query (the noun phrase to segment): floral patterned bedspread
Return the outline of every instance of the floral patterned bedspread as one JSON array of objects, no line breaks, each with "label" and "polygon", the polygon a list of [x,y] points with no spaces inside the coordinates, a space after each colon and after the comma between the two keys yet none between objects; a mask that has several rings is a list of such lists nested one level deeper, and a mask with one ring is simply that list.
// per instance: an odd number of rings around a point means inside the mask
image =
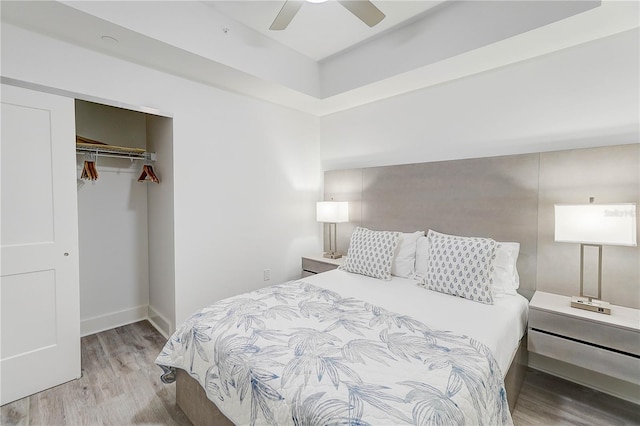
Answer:
[{"label": "floral patterned bedspread", "polygon": [[304,425],[380,425],[425,424],[442,425],[461,424],[512,425],[501,372],[488,348],[472,338],[432,329],[411,317],[391,312],[358,299],[342,297],[337,293],[300,281],[292,281],[223,300],[207,307],[191,316],[169,340],[155,362],[165,370],[163,381],[170,382],[174,376],[174,368],[184,369],[202,385],[208,396],[230,420],[237,424]]}]

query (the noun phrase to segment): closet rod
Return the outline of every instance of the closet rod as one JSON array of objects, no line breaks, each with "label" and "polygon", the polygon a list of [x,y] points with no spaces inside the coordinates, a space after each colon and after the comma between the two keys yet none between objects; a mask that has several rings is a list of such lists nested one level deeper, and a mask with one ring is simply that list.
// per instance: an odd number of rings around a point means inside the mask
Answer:
[{"label": "closet rod", "polygon": [[76,149],[76,154],[85,154],[89,153],[98,156],[103,157],[120,158],[124,158],[134,160],[156,161],[156,153],[150,152],[125,152],[110,150],[107,148],[93,148],[81,147],[77,146]]}]

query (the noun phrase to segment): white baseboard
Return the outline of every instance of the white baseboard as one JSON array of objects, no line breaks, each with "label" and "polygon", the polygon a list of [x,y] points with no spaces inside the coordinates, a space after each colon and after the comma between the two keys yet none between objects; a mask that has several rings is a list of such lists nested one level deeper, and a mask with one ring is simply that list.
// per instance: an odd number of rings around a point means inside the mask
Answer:
[{"label": "white baseboard", "polygon": [[608,376],[570,364],[533,353],[530,352],[528,360],[529,367],[567,380],[602,392],[627,401],[640,405],[640,386],[633,383]]},{"label": "white baseboard", "polygon": [[143,320],[149,318],[148,307],[149,306],[145,305],[92,318],[82,319],[80,324],[81,336],[86,336]]},{"label": "white baseboard", "polygon": [[160,334],[167,339],[172,334],[174,329],[171,322],[168,320],[156,310],[152,306],[148,306],[148,320]]}]

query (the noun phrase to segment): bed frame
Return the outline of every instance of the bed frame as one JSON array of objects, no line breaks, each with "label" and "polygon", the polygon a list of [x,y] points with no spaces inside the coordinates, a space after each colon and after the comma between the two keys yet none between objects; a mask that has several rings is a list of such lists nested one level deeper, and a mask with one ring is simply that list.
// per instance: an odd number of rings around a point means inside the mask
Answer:
[{"label": "bed frame", "polygon": [[189,419],[194,426],[230,426],[234,424],[225,416],[220,411],[214,403],[208,399],[202,386],[186,372],[181,369],[177,369],[176,374],[176,402]]},{"label": "bed frame", "polygon": [[[234,424],[227,417],[223,415],[215,404],[207,398],[204,390],[196,380],[183,370],[177,368],[176,377],[176,400],[177,404],[187,416],[194,426],[230,426]],[[513,412],[525,376],[527,365],[527,350],[526,346],[527,338],[526,334],[521,340],[519,346],[509,369],[504,379],[508,402],[510,411]]]}]

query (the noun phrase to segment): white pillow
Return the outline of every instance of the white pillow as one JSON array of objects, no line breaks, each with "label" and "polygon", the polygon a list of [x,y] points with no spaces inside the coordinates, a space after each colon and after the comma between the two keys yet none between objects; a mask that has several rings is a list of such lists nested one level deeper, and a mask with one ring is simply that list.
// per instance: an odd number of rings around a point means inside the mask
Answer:
[{"label": "white pillow", "polygon": [[346,259],[339,269],[372,277],[386,280],[390,280],[394,253],[398,244],[400,232],[378,231],[373,231],[365,228],[357,227],[352,234]]},{"label": "white pillow", "polygon": [[520,243],[510,242],[497,242],[493,264],[492,278],[493,280],[493,292],[494,296],[498,296],[502,294],[508,294],[513,295],[517,294],[516,289],[519,288],[519,276],[516,265],[520,247]]},{"label": "white pillow", "polygon": [[466,237],[442,234],[429,230],[428,236],[429,254],[427,276],[421,283],[425,288],[436,291],[466,298],[470,300],[493,305],[492,282],[491,274],[493,268],[492,264],[495,252],[496,242],[490,238]]},{"label": "white pillow", "polygon": [[428,266],[429,248],[428,241],[427,237],[422,236],[417,239],[416,249],[415,272],[414,278],[420,280],[426,277]]},{"label": "white pillow", "polygon": [[424,237],[424,231],[417,231],[412,233],[401,233],[399,238],[398,245],[396,250],[391,272],[392,275],[407,278],[413,277],[415,273],[416,251],[418,237]]},{"label": "white pillow", "polygon": [[[499,296],[505,294],[516,295],[519,287],[519,274],[516,267],[520,247],[520,243],[506,242],[497,242],[495,257],[493,263],[494,270],[492,274],[493,284],[492,292],[494,296]],[[428,267],[429,247],[427,237],[419,237],[417,241],[415,267],[415,272],[414,279],[421,280],[426,277]]]}]

